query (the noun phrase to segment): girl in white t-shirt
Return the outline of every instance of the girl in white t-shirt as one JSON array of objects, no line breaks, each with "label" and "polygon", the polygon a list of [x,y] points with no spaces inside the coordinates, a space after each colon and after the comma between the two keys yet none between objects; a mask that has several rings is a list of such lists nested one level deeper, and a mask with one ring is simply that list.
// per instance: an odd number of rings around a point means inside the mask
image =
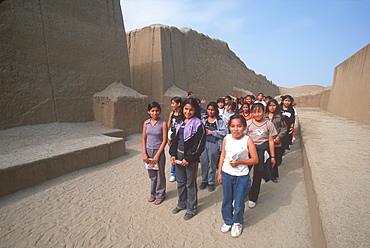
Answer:
[{"label": "girl in white t-shirt", "polygon": [[248,194],[251,182],[249,174],[249,169],[248,165],[252,165],[258,163],[258,157],[255,145],[251,139],[243,133],[246,131],[246,120],[240,115],[234,115],[230,117],[228,129],[230,133],[224,139],[222,145],[222,150],[219,163],[218,178],[218,182],[223,188],[222,215],[224,222],[221,231],[225,233],[231,230],[231,237],[239,237],[243,228],[243,218],[245,206],[245,200]]}]

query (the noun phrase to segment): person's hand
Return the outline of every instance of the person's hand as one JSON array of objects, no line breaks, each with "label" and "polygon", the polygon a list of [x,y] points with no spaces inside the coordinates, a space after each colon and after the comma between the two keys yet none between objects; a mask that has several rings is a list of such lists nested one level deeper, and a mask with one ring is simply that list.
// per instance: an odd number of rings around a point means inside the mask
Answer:
[{"label": "person's hand", "polygon": [[206,130],[206,135],[211,135],[215,132],[214,131],[207,129]]},{"label": "person's hand", "polygon": [[152,164],[157,164],[159,160],[159,156],[155,155],[157,156],[154,156],[154,157],[151,161]]},{"label": "person's hand", "polygon": [[186,166],[190,163],[188,162],[187,162],[184,158],[181,163],[182,166]]},{"label": "person's hand", "polygon": [[279,144],[281,142],[281,138],[278,136],[274,139],[274,143]]},{"label": "person's hand", "polygon": [[222,174],[220,173],[218,173],[217,182],[218,180],[219,185],[222,185]]},{"label": "person's hand", "polygon": [[275,158],[271,158],[271,164],[272,168],[274,168],[276,164],[276,159]]},{"label": "person's hand", "polygon": [[170,163],[174,165],[176,165],[176,161],[174,160],[176,160],[175,156],[171,156],[170,159]]},{"label": "person's hand", "polygon": [[152,162],[148,159],[148,157],[144,158],[143,157],[143,161],[148,164]]},{"label": "person's hand", "polygon": [[230,160],[230,165],[233,167],[237,167],[239,165],[239,161],[237,160],[232,160],[231,162]]}]

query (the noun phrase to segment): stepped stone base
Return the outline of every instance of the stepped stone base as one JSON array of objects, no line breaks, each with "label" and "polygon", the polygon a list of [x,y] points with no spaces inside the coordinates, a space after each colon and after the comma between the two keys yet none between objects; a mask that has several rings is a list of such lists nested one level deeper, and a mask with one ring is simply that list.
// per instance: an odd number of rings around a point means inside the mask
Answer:
[{"label": "stepped stone base", "polygon": [[107,128],[96,122],[90,122],[86,123],[56,123],[19,127],[0,131],[0,197],[4,196],[70,172],[102,163],[125,154],[125,142],[123,138],[123,130]]}]

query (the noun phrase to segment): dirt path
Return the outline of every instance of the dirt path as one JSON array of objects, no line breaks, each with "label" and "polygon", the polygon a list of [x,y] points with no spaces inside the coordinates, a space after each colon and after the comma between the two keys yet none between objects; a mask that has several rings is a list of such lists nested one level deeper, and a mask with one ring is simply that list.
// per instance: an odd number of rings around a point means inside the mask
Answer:
[{"label": "dirt path", "polygon": [[[112,161],[66,175],[0,199],[0,247],[239,247],[243,246],[254,247],[312,247],[307,199],[303,178],[302,159],[298,141],[292,146],[292,150],[284,157],[284,161],[280,168],[280,182],[263,184],[259,200],[255,209],[248,209],[245,213],[244,232],[239,238],[233,238],[229,234],[222,234],[219,229],[223,223],[221,216],[222,187],[217,186],[215,191],[209,194],[208,190],[199,191],[199,214],[189,221],[183,221],[183,213],[175,215],[171,214],[172,208],[176,206],[177,200],[176,183],[167,183],[167,198],[161,205],[156,206],[146,201],[149,191],[149,179],[147,173],[143,168],[141,160],[141,135],[132,135],[127,138],[126,146],[128,154]],[[169,178],[169,166],[167,169]],[[198,175],[199,184],[201,179]]]}]

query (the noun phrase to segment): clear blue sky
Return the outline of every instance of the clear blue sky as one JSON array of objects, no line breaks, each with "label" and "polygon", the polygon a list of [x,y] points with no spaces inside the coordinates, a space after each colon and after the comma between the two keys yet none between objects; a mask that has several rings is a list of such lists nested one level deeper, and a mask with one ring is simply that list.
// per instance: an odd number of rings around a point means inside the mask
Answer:
[{"label": "clear blue sky", "polygon": [[211,37],[226,41],[230,48],[249,68],[273,81],[277,85],[290,88],[302,85],[315,85],[328,86],[332,84],[334,68],[370,42],[370,0],[225,0],[221,1],[213,0],[120,0],[123,11],[126,32],[153,24],[163,24],[180,28],[188,27]]}]

